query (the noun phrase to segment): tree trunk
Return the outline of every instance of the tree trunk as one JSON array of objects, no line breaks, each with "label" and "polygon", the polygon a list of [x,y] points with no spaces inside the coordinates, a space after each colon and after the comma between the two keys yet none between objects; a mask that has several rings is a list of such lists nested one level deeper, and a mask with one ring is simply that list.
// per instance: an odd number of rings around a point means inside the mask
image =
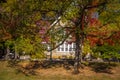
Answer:
[{"label": "tree trunk", "polygon": [[50,59],[52,62],[52,51],[50,51]]},{"label": "tree trunk", "polygon": [[9,55],[10,51],[9,47],[7,45],[6,50],[5,60],[8,60],[9,59]]},{"label": "tree trunk", "polygon": [[[80,65],[82,59],[82,43],[83,43],[83,38],[84,38],[83,32],[80,31],[83,31],[84,28],[84,9],[82,10],[82,13],[80,12],[80,15],[77,21],[75,22],[76,30],[75,31],[77,31],[75,32],[75,39],[77,40],[75,42],[76,43],[76,49],[75,49],[75,63],[74,63],[74,73],[77,74],[79,73],[79,65]],[[81,11],[81,10],[80,10]]]},{"label": "tree trunk", "polygon": [[74,72],[72,73],[77,74],[79,73],[79,69],[80,59],[81,50],[80,43],[81,38],[80,40],[80,36],[79,32],[76,32],[75,36],[76,40],[75,43],[76,43],[75,56],[74,71]]},{"label": "tree trunk", "polygon": [[19,55],[16,49],[16,44],[14,44],[15,49],[14,47],[15,51],[14,52],[14,57],[15,61],[17,59],[19,59]]}]

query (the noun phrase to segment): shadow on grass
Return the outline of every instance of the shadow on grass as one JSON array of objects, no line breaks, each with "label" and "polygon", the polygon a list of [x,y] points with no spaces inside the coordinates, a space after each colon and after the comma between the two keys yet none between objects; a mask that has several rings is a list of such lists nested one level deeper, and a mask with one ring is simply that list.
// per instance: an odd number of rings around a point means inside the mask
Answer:
[{"label": "shadow on grass", "polygon": [[111,63],[97,62],[90,62],[89,65],[89,67],[91,67],[93,71],[97,72],[98,73],[104,73],[113,74],[111,70],[112,70],[112,68],[117,66],[117,64],[115,63]]},{"label": "shadow on grass", "polygon": [[[74,63],[73,61],[53,61],[47,60],[49,61],[43,60],[45,61],[8,61],[9,65],[8,63],[8,67],[11,67],[16,69],[16,74],[22,73],[26,75],[27,76],[31,75],[35,75],[39,74],[35,71],[38,69],[46,69],[51,68],[55,67],[53,68],[62,67],[67,70],[73,69],[72,68],[72,67]],[[21,63],[23,64],[18,64]]]},{"label": "shadow on grass", "polygon": [[[27,76],[32,75],[36,75],[36,73],[32,67],[31,68],[31,63],[28,64],[24,66],[18,64],[22,61],[16,60],[9,60],[8,63],[7,67],[10,67],[15,69],[16,70],[16,74],[22,73],[26,75]],[[26,62],[28,62],[27,60]],[[23,63],[25,63],[24,61]]]},{"label": "shadow on grass", "polygon": [[[62,67],[66,70],[71,70],[72,69],[74,65],[74,61],[49,61],[51,60],[47,61],[46,60],[42,61],[25,61],[21,62],[20,60],[20,63],[22,63],[22,65],[19,64],[19,61],[10,61],[9,64],[10,67],[14,67],[16,70],[16,74],[22,73],[26,75],[27,76],[31,75],[35,75],[39,74],[35,71],[38,69],[44,69],[53,68],[54,67],[55,68]],[[111,70],[112,70],[112,68],[117,66],[117,64],[115,63],[109,63],[111,64],[100,62],[90,62],[90,63],[85,66],[87,66],[91,68],[92,68],[92,70],[98,73],[104,73],[113,74]],[[25,63],[27,64],[24,64]],[[83,68],[84,70],[84,67]]]}]

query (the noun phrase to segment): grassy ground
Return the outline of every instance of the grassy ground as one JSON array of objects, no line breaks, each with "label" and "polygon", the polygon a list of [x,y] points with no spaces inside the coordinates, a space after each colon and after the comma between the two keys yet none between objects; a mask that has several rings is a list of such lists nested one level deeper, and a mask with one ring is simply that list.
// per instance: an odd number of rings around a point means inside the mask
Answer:
[{"label": "grassy ground", "polygon": [[[72,73],[72,69],[64,69],[63,67],[59,67],[43,68],[38,68],[40,67],[34,68],[34,69],[30,67],[32,65],[27,64],[29,63],[27,62],[28,63],[25,62],[19,63],[19,67],[17,64],[16,67],[13,63],[13,65],[8,64],[8,62],[2,61],[0,61],[0,80],[120,80],[120,66],[118,66],[110,68],[110,72],[104,72],[104,68],[105,68],[103,64],[102,68],[103,69],[97,72],[92,68],[96,68],[94,69],[99,68],[101,67],[98,67],[102,65],[102,64],[95,66],[97,65],[90,65],[90,67],[84,67],[84,69],[80,69],[80,73],[77,75],[73,75]],[[30,66],[29,67],[25,67],[27,66],[29,65]],[[30,73],[32,74],[29,74]]]}]

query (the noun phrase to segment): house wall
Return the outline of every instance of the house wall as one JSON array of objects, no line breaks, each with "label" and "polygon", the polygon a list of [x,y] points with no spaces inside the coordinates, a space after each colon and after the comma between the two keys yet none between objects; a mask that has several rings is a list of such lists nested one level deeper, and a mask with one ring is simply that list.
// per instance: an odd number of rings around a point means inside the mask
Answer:
[{"label": "house wall", "polygon": [[52,58],[74,58],[75,50],[75,43],[67,44],[69,43],[65,42],[57,48],[51,52],[48,52],[47,54],[48,58],[51,53],[52,53]]}]

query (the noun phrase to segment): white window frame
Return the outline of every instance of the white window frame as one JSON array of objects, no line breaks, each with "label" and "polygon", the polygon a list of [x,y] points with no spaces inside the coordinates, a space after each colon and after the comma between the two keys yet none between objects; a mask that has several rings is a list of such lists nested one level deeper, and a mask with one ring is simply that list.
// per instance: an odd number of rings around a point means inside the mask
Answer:
[{"label": "white window frame", "polygon": [[75,43],[67,44],[69,43],[65,42],[57,48],[57,52],[71,52],[75,51]]}]

